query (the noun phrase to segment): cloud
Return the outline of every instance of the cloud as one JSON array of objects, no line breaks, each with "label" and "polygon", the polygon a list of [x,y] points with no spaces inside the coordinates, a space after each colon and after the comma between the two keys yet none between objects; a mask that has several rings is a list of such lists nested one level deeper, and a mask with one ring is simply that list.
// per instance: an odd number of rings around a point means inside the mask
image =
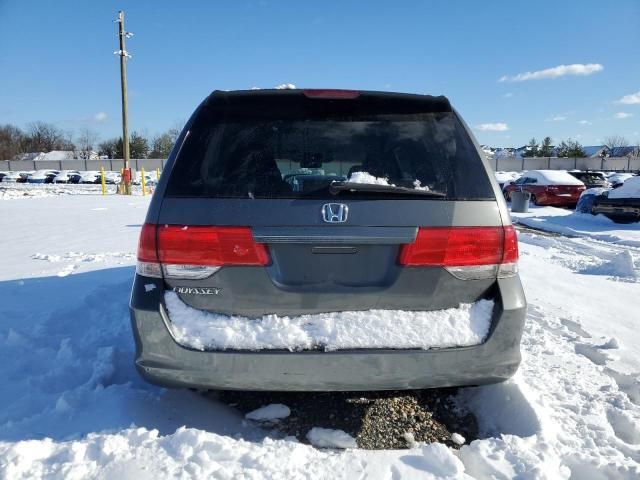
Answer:
[{"label": "cloud", "polygon": [[640,104],[640,91],[638,91],[638,92],[624,96],[615,103],[617,103],[630,105],[633,104]]},{"label": "cloud", "polygon": [[294,84],[290,83],[285,83],[278,85],[274,88],[277,89],[296,89],[296,87]]},{"label": "cloud", "polygon": [[494,131],[498,132],[505,131],[509,130],[508,124],[500,122],[496,122],[498,123],[488,123],[480,124],[475,126],[475,129],[481,131]]},{"label": "cloud", "polygon": [[105,122],[107,118],[107,114],[104,112],[99,112],[94,115],[94,120],[99,123],[101,123]]},{"label": "cloud", "polygon": [[542,70],[537,71],[520,73],[514,76],[503,75],[499,80],[501,82],[508,82],[523,81],[545,79],[552,79],[564,76],[571,75],[586,76],[603,70],[605,68],[600,64],[572,64],[570,65],[562,65]]},{"label": "cloud", "polygon": [[510,98],[514,96],[513,92],[508,92],[504,94],[501,96],[504,98]]},{"label": "cloud", "polygon": [[614,114],[614,118],[619,119],[625,119],[630,117],[634,115],[632,113],[622,112],[618,112]]},{"label": "cloud", "polygon": [[587,120],[580,120],[578,123],[582,125],[590,125],[593,123]]},{"label": "cloud", "polygon": [[560,116],[555,116],[550,119],[550,121],[558,122],[559,121],[563,121],[567,119],[567,117],[566,116],[558,115]]}]

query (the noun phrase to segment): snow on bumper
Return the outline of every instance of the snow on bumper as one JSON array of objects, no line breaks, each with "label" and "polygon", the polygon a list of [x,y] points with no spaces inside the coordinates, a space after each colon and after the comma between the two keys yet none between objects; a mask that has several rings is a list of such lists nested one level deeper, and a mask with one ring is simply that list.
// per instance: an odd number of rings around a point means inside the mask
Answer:
[{"label": "snow on bumper", "polygon": [[470,346],[424,349],[360,348],[356,349],[288,351],[283,349],[202,351],[181,345],[169,330],[171,321],[161,303],[163,287],[159,280],[155,289],[145,293],[145,286],[150,280],[136,276],[131,299],[131,316],[136,346],[136,365],[141,375],[149,382],[168,387],[188,387],[206,389],[264,390],[273,391],[337,391],[414,389],[486,384],[504,381],[515,373],[521,360],[520,343],[526,311],[525,297],[518,277],[498,280],[497,293],[488,334],[482,343]]},{"label": "snow on bumper", "polygon": [[216,314],[195,309],[182,302],[176,293],[167,291],[164,297],[170,318],[169,327],[176,341],[186,347],[201,350],[263,350],[276,349],[294,351],[320,349],[327,351],[370,348],[423,349],[467,346],[481,344],[489,332],[494,301],[482,300],[472,304],[462,304],[457,308],[433,311],[376,310],[336,312],[298,316],[294,317],[270,315],[257,319]]}]

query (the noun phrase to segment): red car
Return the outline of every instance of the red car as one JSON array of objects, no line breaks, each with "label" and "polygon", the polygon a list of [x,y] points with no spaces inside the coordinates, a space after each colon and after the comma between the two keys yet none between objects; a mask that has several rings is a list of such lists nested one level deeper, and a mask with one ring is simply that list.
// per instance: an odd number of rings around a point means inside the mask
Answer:
[{"label": "red car", "polygon": [[586,188],[584,183],[563,170],[533,170],[526,172],[516,181],[504,187],[504,196],[507,201],[510,201],[512,192],[523,190],[531,193],[531,202],[536,205],[546,205],[575,208],[581,194]]}]

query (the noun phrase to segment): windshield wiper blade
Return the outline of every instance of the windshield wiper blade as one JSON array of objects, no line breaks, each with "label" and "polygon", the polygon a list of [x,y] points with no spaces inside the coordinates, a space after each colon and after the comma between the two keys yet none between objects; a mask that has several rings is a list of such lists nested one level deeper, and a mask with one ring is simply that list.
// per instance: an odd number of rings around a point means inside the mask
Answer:
[{"label": "windshield wiper blade", "polygon": [[341,182],[335,181],[330,184],[329,189],[330,193],[334,195],[344,191],[355,192],[387,193],[394,194],[403,194],[429,197],[436,198],[442,198],[446,197],[446,193],[430,190],[425,190],[389,185],[369,184],[361,183]]}]

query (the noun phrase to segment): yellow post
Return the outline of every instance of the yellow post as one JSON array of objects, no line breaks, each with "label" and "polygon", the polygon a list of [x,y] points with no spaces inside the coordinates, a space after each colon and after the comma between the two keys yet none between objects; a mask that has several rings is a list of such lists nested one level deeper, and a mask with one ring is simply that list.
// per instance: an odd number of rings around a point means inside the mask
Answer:
[{"label": "yellow post", "polygon": [[156,169],[156,182],[158,182],[160,178],[160,171],[159,167],[157,168]]},{"label": "yellow post", "polygon": [[101,181],[102,195],[106,195],[106,186],[105,179],[104,166],[101,166]]},{"label": "yellow post", "polygon": [[146,188],[145,171],[143,166],[141,169],[141,179],[142,191],[142,195],[145,196],[146,194]]}]

